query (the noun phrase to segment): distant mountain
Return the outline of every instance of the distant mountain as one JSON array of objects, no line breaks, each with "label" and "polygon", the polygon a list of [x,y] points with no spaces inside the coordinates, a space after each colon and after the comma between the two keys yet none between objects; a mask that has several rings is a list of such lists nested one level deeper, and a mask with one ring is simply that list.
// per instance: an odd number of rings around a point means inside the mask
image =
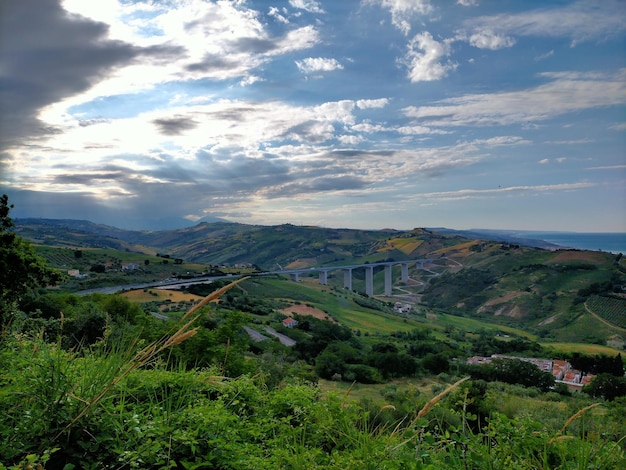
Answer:
[{"label": "distant mountain", "polygon": [[292,266],[308,266],[374,261],[411,259],[428,256],[433,251],[469,241],[455,234],[448,235],[421,229],[407,231],[339,229],[315,227],[305,227],[288,224],[273,226],[248,225],[229,222],[201,223],[190,227],[173,230],[147,231],[124,230],[87,221],[44,219],[16,219],[16,229],[22,237],[41,245],[73,247],[108,247],[139,252],[155,251],[188,261],[207,264],[240,263],[252,263],[263,269]]},{"label": "distant mountain", "polygon": [[152,252],[166,253],[187,261],[207,264],[242,263],[252,263],[263,269],[274,269],[278,266],[309,266],[385,260],[397,260],[424,257],[440,256],[447,247],[471,241],[490,242],[552,250],[563,247],[536,238],[526,237],[523,232],[484,229],[456,230],[445,228],[416,229],[405,231],[387,229],[383,230],[365,230],[339,229],[286,224],[275,226],[248,225],[224,221],[214,222],[202,222],[189,227],[169,230],[126,230],[85,220],[28,218],[15,220],[17,229],[21,236],[38,244],[56,246],[83,247],[106,247],[145,253]]}]

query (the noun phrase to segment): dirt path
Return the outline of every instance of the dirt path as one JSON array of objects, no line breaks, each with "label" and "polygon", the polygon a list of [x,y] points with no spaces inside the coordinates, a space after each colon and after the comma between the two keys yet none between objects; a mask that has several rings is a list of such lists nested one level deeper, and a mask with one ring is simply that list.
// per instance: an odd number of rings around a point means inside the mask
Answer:
[{"label": "dirt path", "polygon": [[592,315],[592,316],[606,325],[612,328],[616,329],[620,331],[626,332],[626,329],[612,324],[609,322],[605,320],[588,308],[586,301],[584,305],[586,311]]}]

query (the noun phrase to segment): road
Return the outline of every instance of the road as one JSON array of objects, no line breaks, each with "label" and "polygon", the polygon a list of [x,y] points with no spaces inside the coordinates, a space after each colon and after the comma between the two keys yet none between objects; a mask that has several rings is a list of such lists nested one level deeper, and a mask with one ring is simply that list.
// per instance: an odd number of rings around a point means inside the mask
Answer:
[{"label": "road", "polygon": [[286,346],[292,347],[292,346],[296,345],[296,341],[284,335],[277,332],[277,331],[270,327],[266,327],[265,330],[267,333],[278,338],[281,343],[282,344]]}]

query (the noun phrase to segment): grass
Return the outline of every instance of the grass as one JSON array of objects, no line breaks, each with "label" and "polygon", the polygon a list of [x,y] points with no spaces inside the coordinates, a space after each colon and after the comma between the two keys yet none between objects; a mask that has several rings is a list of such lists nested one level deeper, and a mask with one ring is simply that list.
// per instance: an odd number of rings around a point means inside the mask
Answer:
[{"label": "grass", "polygon": [[383,312],[362,307],[352,301],[348,292],[334,291],[327,286],[320,285],[316,280],[303,277],[299,283],[284,280],[270,279],[255,279],[243,284],[242,288],[255,295],[262,295],[266,298],[282,299],[292,302],[298,301],[304,303],[310,303],[317,308],[326,312],[339,322],[350,328],[373,334],[380,333],[390,333],[394,331],[408,331],[420,326],[422,323],[415,320],[406,319]]},{"label": "grass", "polygon": [[434,320],[436,324],[444,325],[448,324],[467,332],[477,332],[483,330],[495,332],[502,332],[527,338],[533,341],[537,339],[537,336],[518,328],[496,324],[489,322],[466,317],[455,316],[446,314],[437,314],[438,319]]},{"label": "grass", "polygon": [[186,293],[177,290],[155,289],[146,289],[148,290],[139,289],[137,290],[127,291],[119,294],[133,302],[142,303],[158,301],[159,302],[169,300],[173,302],[197,301],[203,297],[194,294]]},{"label": "grass", "polygon": [[572,343],[564,342],[541,342],[540,344],[544,347],[556,350],[556,351],[570,353],[577,352],[592,355],[598,355],[602,354],[612,356],[616,355],[624,352],[617,349],[606,346],[593,344],[580,343],[570,342]]}]

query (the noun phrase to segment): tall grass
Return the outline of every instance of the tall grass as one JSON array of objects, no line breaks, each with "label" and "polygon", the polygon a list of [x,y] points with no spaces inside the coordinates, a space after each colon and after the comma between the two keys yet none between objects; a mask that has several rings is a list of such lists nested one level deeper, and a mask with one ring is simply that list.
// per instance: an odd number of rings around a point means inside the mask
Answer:
[{"label": "tall grass", "polygon": [[132,359],[128,360],[129,354],[135,348],[136,340],[131,341],[126,348],[110,350],[115,354],[107,354],[108,360],[104,360],[105,367],[95,369],[99,379],[99,383],[103,384],[98,392],[89,399],[83,399],[84,405],[81,409],[55,437],[57,439],[83,417],[107,395],[116,385],[133,371],[150,363],[164,351],[181,343],[197,333],[198,327],[192,328],[200,316],[197,312],[208,303],[216,300],[230,289],[247,278],[244,277],[232,282],[208,295],[188,310],[176,324],[177,328],[173,333],[165,335],[146,346],[134,355]]},{"label": "tall grass", "polygon": [[169,333],[142,347],[138,337],[121,337],[109,338],[109,327],[105,328],[104,339],[89,348],[66,351],[61,348],[60,340],[56,343],[46,343],[42,334],[28,342],[16,337],[13,344],[14,349],[31,344],[32,350],[28,362],[3,364],[7,369],[0,378],[7,385],[6,394],[14,394],[1,402],[3,406],[14,405],[0,412],[4,416],[0,423],[0,466],[3,459],[12,458],[22,453],[42,454],[65,447],[69,443],[90,435],[89,426],[80,426],[87,416],[94,414],[100,405],[113,396],[123,404],[123,395],[110,393],[134,371],[156,362],[162,353],[195,335],[198,330],[194,325],[200,316],[199,310],[208,303],[216,300],[227,291],[245,279],[241,278],[208,295],[187,311],[181,319],[175,323]]}]

